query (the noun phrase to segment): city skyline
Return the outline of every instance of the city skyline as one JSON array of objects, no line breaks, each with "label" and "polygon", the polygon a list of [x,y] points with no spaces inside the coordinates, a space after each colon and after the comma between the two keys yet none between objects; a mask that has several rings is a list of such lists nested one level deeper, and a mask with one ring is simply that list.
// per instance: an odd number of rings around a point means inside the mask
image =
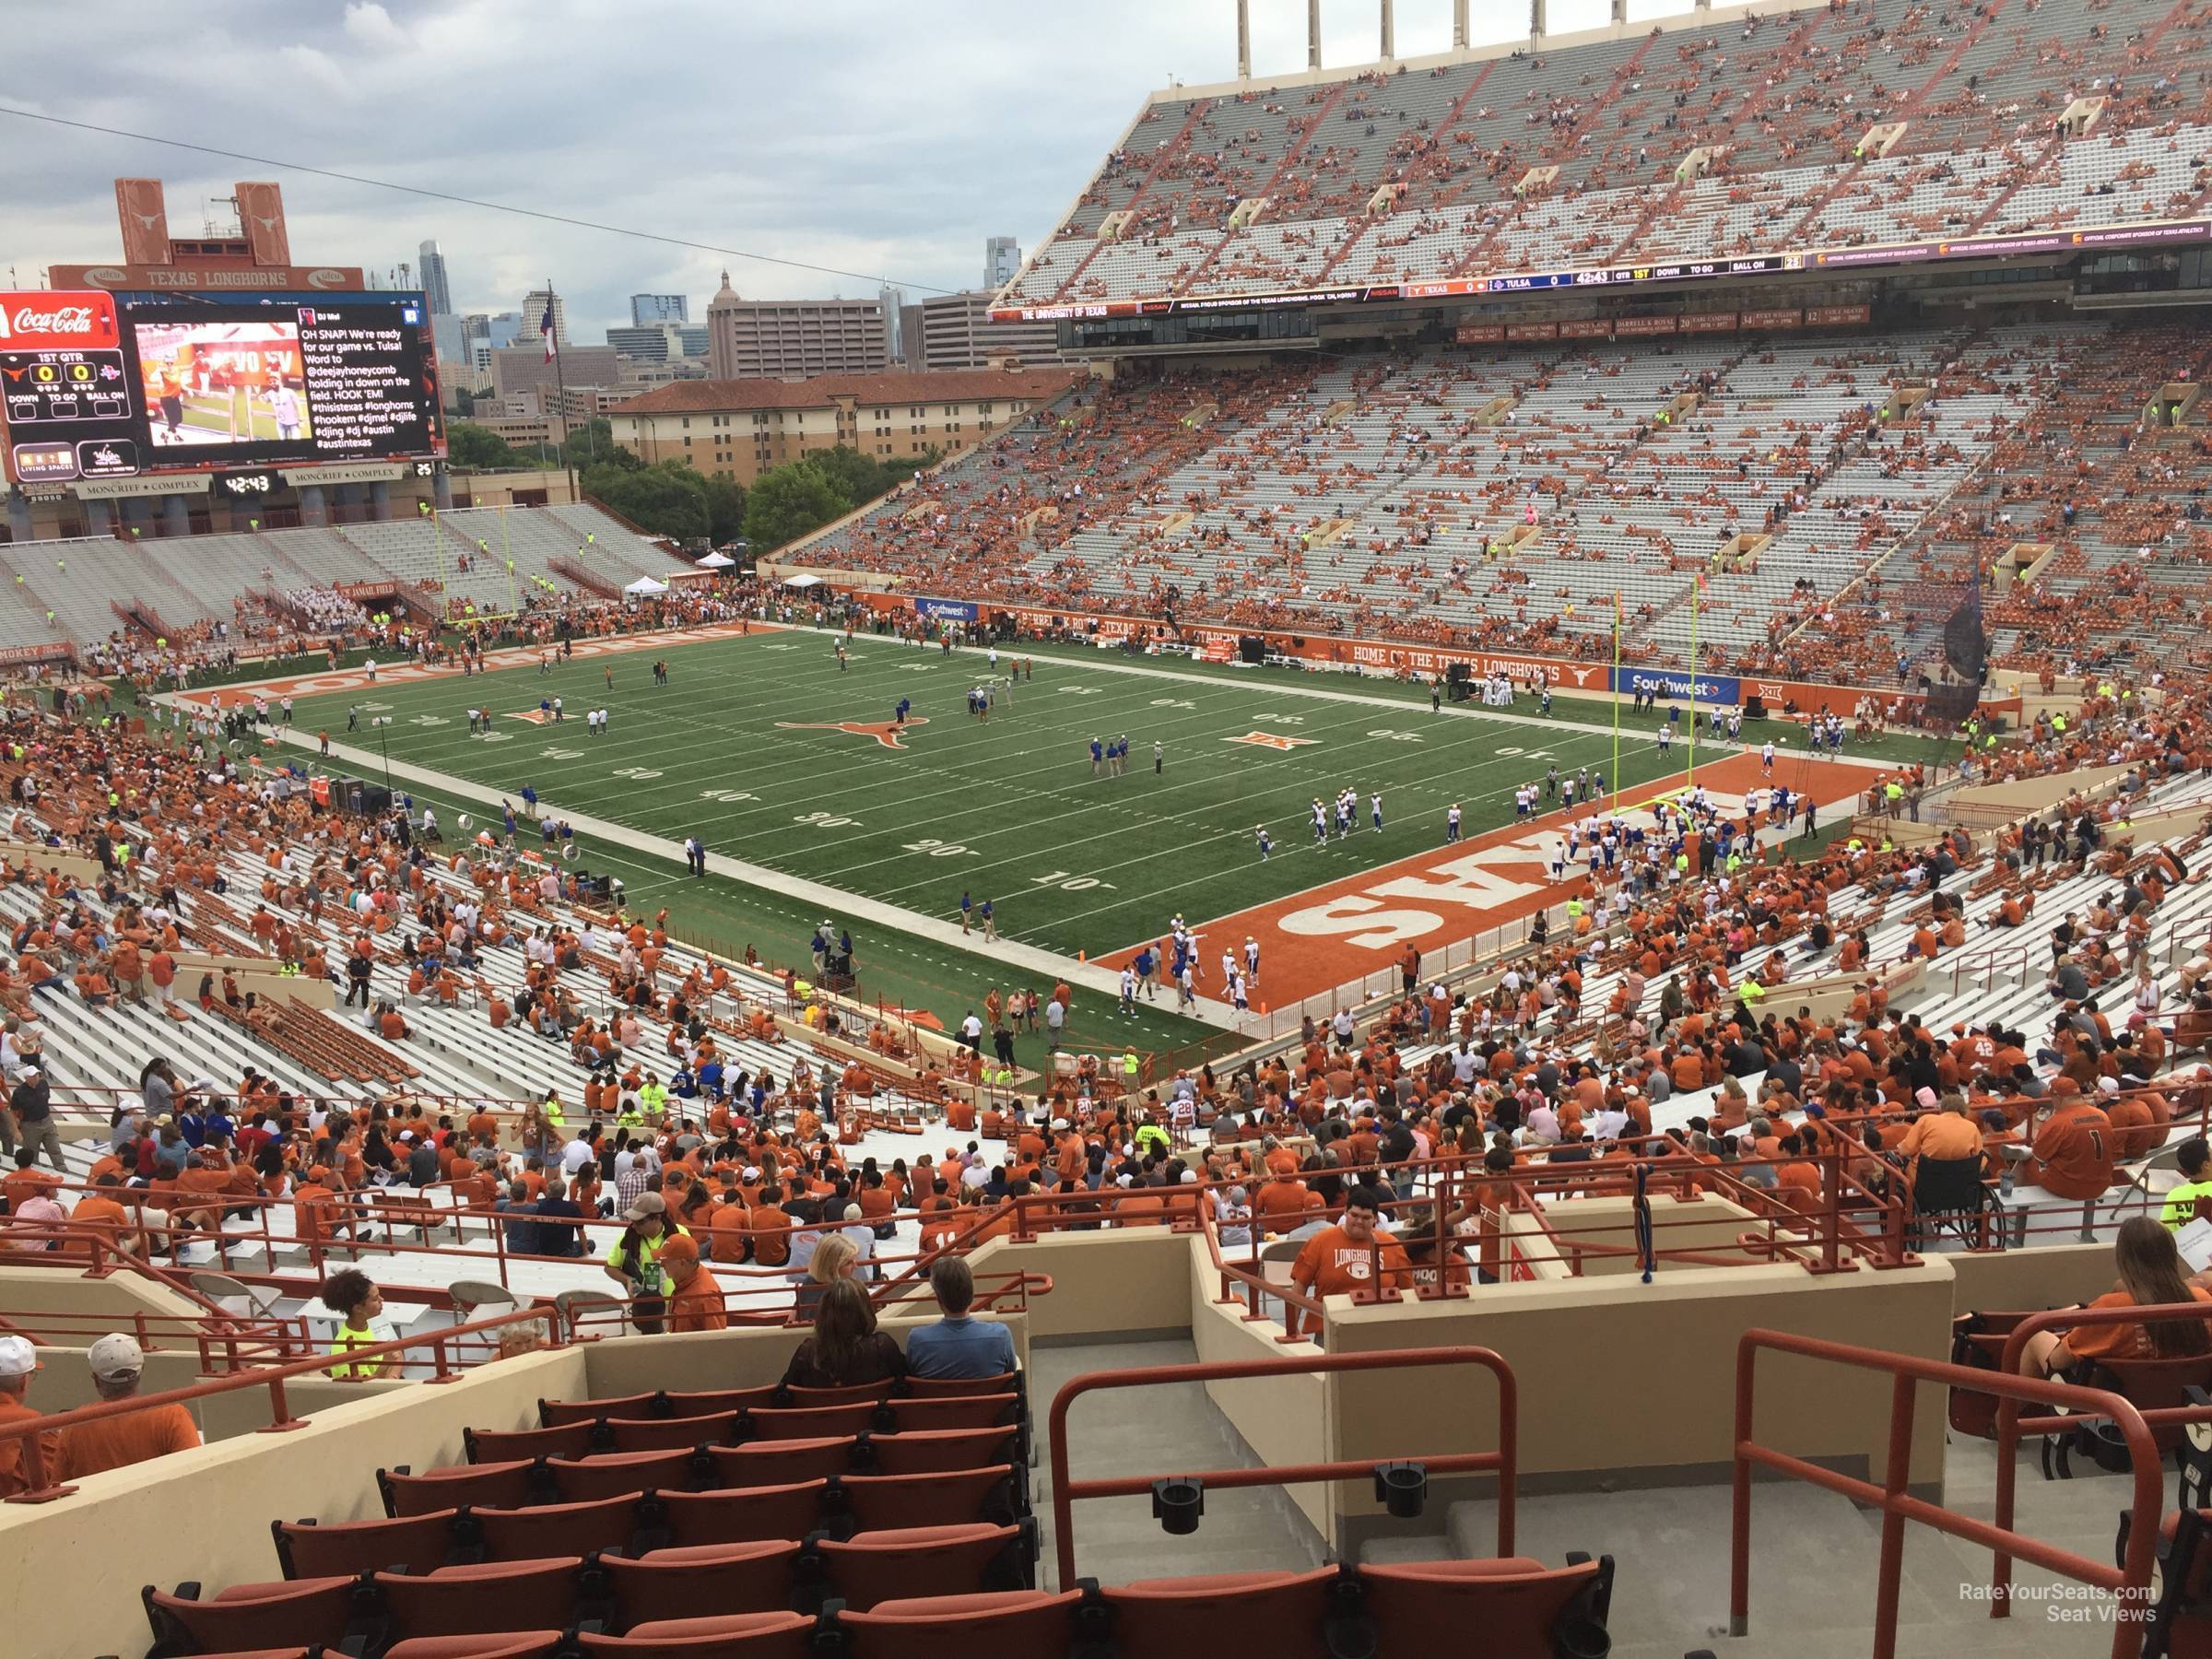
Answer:
[{"label": "city skyline", "polygon": [[[112,178],[152,175],[169,183],[172,226],[183,234],[238,177],[273,177],[284,185],[297,259],[382,270],[418,261],[426,241],[443,253],[454,313],[503,312],[551,279],[577,339],[629,324],[631,293],[687,293],[698,316],[725,265],[747,299],[873,299],[887,281],[914,300],[975,288],[985,238],[1010,235],[1026,252],[1045,244],[1103,154],[1155,88],[1234,76],[1234,13],[1135,0],[1086,47],[1086,73],[1071,75],[1053,31],[1008,32],[999,13],[956,0],[923,31],[884,29],[877,7],[830,0],[794,17],[750,7],[688,18],[683,52],[582,0],[523,6],[501,0],[360,0],[327,10],[240,0],[216,29],[147,33],[121,0],[88,0],[73,15],[80,29],[118,42],[109,75],[62,100],[51,88],[76,84],[65,31],[26,30],[0,66],[0,103],[17,108],[850,272],[839,276],[473,207],[5,116],[15,169],[0,253],[22,287],[37,286],[47,265],[116,256]],[[1305,14],[1292,0],[1253,0],[1254,84],[1303,69]],[[289,88],[285,123],[240,129],[215,117],[204,92],[228,76]],[[1324,62],[1349,66],[1376,57],[1375,8],[1336,2],[1324,11]],[[1395,41],[1403,57],[1448,46],[1452,0],[1398,0]],[[1551,28],[1561,32],[1604,22],[1606,0],[1550,0]],[[1477,8],[1477,36],[1497,41],[1525,27],[1524,8]],[[830,83],[867,120],[824,128],[818,94]],[[749,117],[729,128],[729,63],[763,66],[742,88]],[[1631,19],[1689,9],[1631,0]],[[962,116],[980,101],[996,112],[989,123]],[[613,93],[650,88],[634,107]],[[671,164],[640,171],[646,150]]]}]

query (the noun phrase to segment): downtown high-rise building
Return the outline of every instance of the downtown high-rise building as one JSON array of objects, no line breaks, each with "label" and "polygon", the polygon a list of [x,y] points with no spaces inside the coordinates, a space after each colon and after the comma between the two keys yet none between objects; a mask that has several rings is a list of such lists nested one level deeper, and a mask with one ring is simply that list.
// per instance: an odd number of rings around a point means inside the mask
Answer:
[{"label": "downtown high-rise building", "polygon": [[1013,280],[1021,265],[1021,251],[1013,236],[994,236],[986,239],[986,263],[982,287],[986,289],[995,291]]},{"label": "downtown high-rise building", "polygon": [[435,239],[423,241],[418,247],[419,283],[429,310],[433,314],[453,312],[452,294],[446,263]]},{"label": "downtown high-rise building", "polygon": [[629,298],[632,327],[643,327],[665,323],[685,324],[689,322],[688,295],[679,294],[631,294]]}]

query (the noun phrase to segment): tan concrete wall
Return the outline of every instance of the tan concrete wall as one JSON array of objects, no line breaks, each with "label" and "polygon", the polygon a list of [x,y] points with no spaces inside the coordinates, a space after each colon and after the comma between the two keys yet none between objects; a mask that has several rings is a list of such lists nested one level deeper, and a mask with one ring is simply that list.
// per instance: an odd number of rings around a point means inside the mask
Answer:
[{"label": "tan concrete wall", "polygon": [[42,1506],[0,1505],[0,1606],[47,1611],[16,1625],[3,1645],[11,1659],[81,1659],[88,1653],[131,1654],[144,1652],[151,1638],[135,1592],[140,1584],[198,1580],[211,1587],[279,1577],[269,1531],[271,1520],[312,1515],[332,1522],[382,1515],[373,1477],[377,1467],[406,1464],[418,1469],[463,1460],[461,1430],[469,1425],[520,1424],[534,1414],[536,1398],[571,1396],[584,1386],[585,1359],[577,1349],[559,1349],[521,1356],[478,1368],[453,1384],[411,1386],[376,1393],[323,1411],[300,1428],[282,1434],[243,1436],[170,1458],[87,1478],[73,1495]]},{"label": "tan concrete wall", "polygon": [[31,1327],[37,1329],[35,1316],[41,1314],[113,1316],[125,1330],[134,1313],[190,1318],[202,1312],[195,1303],[133,1273],[121,1273],[96,1278],[59,1268],[0,1265],[0,1312],[32,1315]]},{"label": "tan concrete wall", "polygon": [[[1324,1378],[1317,1373],[1300,1372],[1277,1377],[1206,1383],[1206,1394],[1265,1465],[1277,1466],[1328,1460],[1333,1454],[1324,1408]],[[1265,1360],[1314,1351],[1310,1343],[1284,1344],[1277,1339],[1282,1328],[1279,1305],[1272,1320],[1248,1323],[1244,1302],[1218,1303],[1214,1299],[1218,1283],[1204,1240],[1189,1238],[1189,1301],[1193,1341],[1200,1362]],[[1307,1485],[1283,1488],[1322,1538],[1333,1544],[1334,1508],[1326,1487]],[[1073,1422],[1081,1409],[1079,1404],[1070,1415]]]},{"label": "tan concrete wall", "polygon": [[[579,1346],[585,1361],[585,1382],[590,1397],[612,1397],[660,1389],[675,1391],[739,1388],[771,1384],[781,1380],[790,1358],[809,1333],[803,1327],[770,1327],[758,1329],[604,1338]],[[925,1314],[881,1319],[878,1327],[904,1344],[906,1335],[916,1324],[932,1322],[938,1315],[933,1301]],[[1006,1324],[1014,1336],[1018,1362],[1028,1368],[1030,1331],[1024,1315],[1012,1314],[996,1321]]]},{"label": "tan concrete wall", "polygon": [[1193,1237],[1161,1226],[1053,1234],[1027,1241],[994,1240],[971,1255],[971,1265],[978,1277],[1020,1270],[1048,1274],[1054,1284],[1051,1293],[1031,1300],[1029,1320],[1032,1337],[1041,1340],[1107,1335],[1144,1330],[1182,1330],[1192,1320],[1186,1257]]},{"label": "tan concrete wall", "polygon": [[2130,770],[2123,765],[2081,769],[2002,783],[1969,787],[1954,792],[1947,800],[1950,810],[1970,808],[1995,818],[2018,818],[2044,809],[2076,791],[2093,795]]},{"label": "tan concrete wall", "polygon": [[[1496,1349],[1513,1369],[1521,1397],[1520,1452],[1523,1479],[1538,1487],[1605,1477],[1643,1481],[1709,1477],[1731,1460],[1735,1366],[1739,1335],[1757,1326],[1935,1359],[1947,1357],[1954,1280],[1940,1258],[1916,1269],[1814,1276],[1794,1266],[1665,1270],[1648,1287],[1632,1277],[1483,1287],[1464,1301],[1355,1307],[1345,1298],[1330,1302],[1332,1352],[1469,1343]],[[1487,1380],[1465,1382],[1435,1371],[1380,1371],[1342,1376],[1334,1384],[1338,1457],[1376,1457],[1491,1449],[1495,1439],[1494,1393]],[[1771,1356],[1759,1361],[1757,1429],[1761,1438],[1806,1457],[1878,1460],[1886,1452],[1888,1380],[1879,1374]],[[1941,1484],[1943,1400],[1930,1389],[1917,1411],[1912,1472],[1914,1483]],[[1367,1488],[1339,1490],[1339,1530],[1378,1512]]]},{"label": "tan concrete wall", "polygon": [[2033,1249],[1999,1252],[1945,1253],[1942,1258],[1955,1275],[1954,1311],[1958,1312],[2041,1310],[2088,1301],[2113,1288],[2116,1277],[2112,1247],[2108,1243],[2041,1246]]},{"label": "tan concrete wall", "polygon": [[[82,1346],[41,1348],[41,1369],[35,1376],[28,1399],[36,1409],[50,1416],[99,1402]],[[259,1431],[275,1420],[267,1388],[254,1388],[207,1396],[189,1406],[205,1441],[225,1440]],[[360,1400],[367,1394],[381,1394],[411,1386],[404,1382],[344,1382],[329,1379],[300,1379],[287,1383],[287,1406],[292,1416],[302,1417]],[[147,1353],[140,1393],[150,1394],[185,1387],[206,1381],[196,1349],[175,1348]]]}]

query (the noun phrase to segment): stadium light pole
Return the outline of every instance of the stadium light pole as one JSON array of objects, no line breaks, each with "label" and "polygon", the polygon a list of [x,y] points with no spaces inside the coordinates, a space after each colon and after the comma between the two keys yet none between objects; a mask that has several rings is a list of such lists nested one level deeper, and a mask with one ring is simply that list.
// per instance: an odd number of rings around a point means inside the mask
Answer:
[{"label": "stadium light pole", "polygon": [[388,742],[388,728],[391,719],[390,715],[378,715],[374,719],[380,741],[380,750],[382,759],[383,777],[388,795],[393,792],[393,783],[389,765]]}]

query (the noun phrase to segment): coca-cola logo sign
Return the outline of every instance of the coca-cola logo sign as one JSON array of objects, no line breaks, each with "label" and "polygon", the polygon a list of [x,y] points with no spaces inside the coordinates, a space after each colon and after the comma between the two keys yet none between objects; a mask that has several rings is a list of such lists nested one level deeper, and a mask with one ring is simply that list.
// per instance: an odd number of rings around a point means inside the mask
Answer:
[{"label": "coca-cola logo sign", "polygon": [[65,349],[112,349],[120,344],[114,300],[109,293],[95,290],[64,291],[39,290],[0,293],[0,351],[38,351]]}]

